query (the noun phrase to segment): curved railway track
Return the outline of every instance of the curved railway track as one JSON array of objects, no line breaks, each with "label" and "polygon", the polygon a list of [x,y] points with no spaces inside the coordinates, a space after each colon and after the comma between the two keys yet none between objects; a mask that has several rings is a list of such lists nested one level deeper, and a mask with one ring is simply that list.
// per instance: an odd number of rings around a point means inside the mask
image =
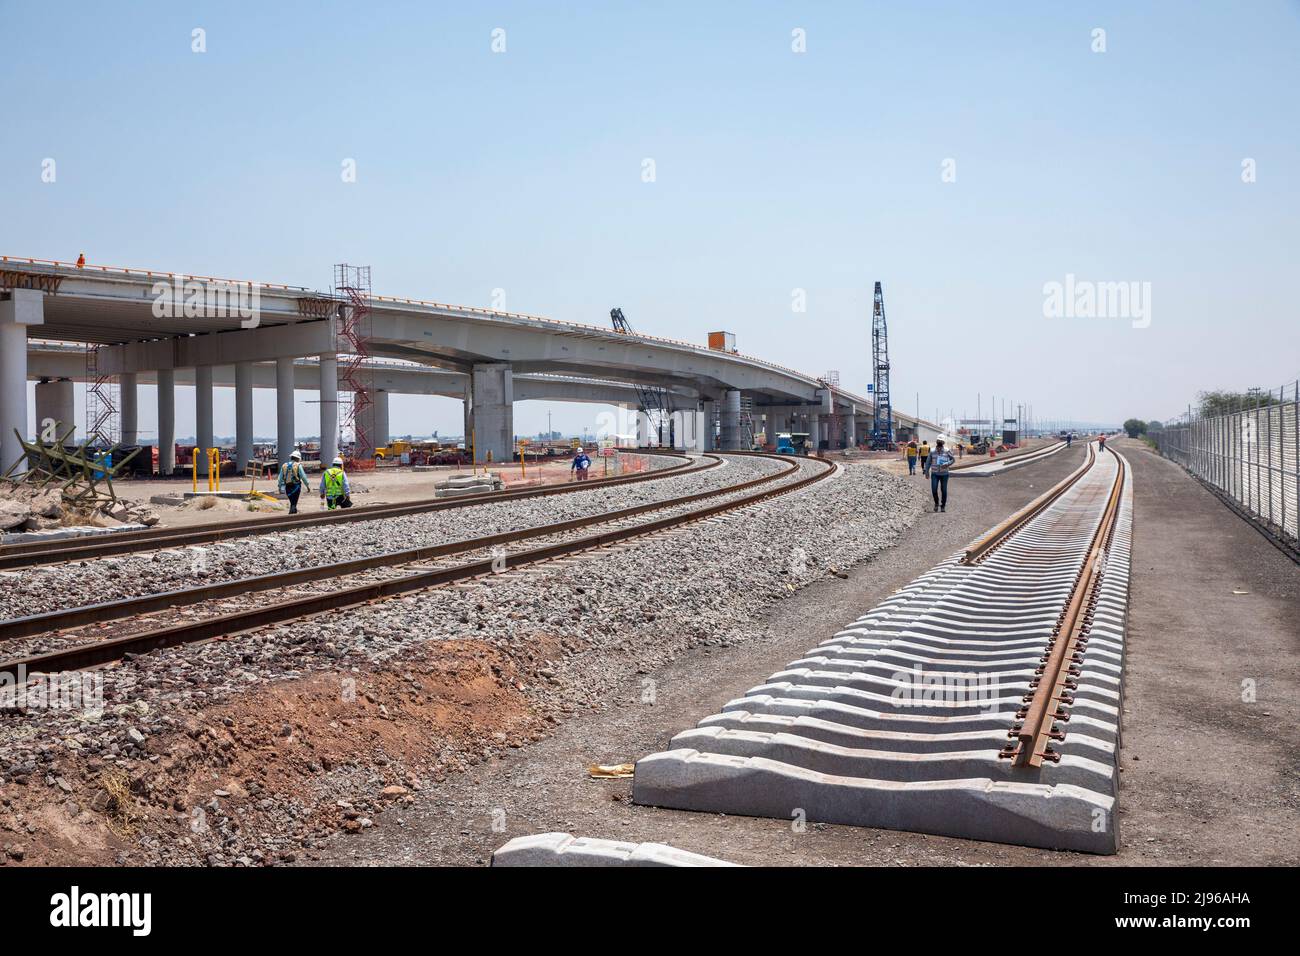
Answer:
[{"label": "curved railway track", "polygon": [[642,758],[636,766],[632,799],[638,803],[690,810],[788,818],[801,810],[808,820],[907,830],[1034,846],[1113,854],[1118,847],[1116,754],[1118,749],[1131,529],[1131,487],[1124,459],[1089,447],[1087,461],[1074,473],[978,540],[886,599],[832,638],[671,741],[667,751]]},{"label": "curved railway track", "polygon": [[[81,641],[66,647],[21,655],[0,664],[0,676],[54,672],[95,666],[160,648],[213,639],[411,592],[541,562],[624,541],[745,507],[812,485],[833,473],[836,466],[819,460],[760,454],[786,464],[782,471],[721,488],[552,524],[364,558],[334,566],[306,568],[78,608],[74,608],[0,622],[0,644],[41,635],[58,638],[66,629],[137,618],[145,614],[293,587],[329,575],[331,580],[452,557],[463,559],[432,567],[207,617],[159,626],[103,640]],[[484,556],[478,553],[537,539],[555,539],[524,550]],[[572,534],[599,525],[610,526],[593,534]],[[677,512],[648,520],[636,520],[654,512]],[[813,472],[797,477],[805,463]],[[711,455],[715,467],[722,459]],[[728,500],[705,504],[722,496]]]},{"label": "curved railway track", "polygon": [[696,459],[676,453],[655,451],[655,456],[682,459],[678,464],[644,473],[570,483],[447,498],[426,499],[410,502],[354,507],[349,509],[223,522],[211,522],[202,525],[120,532],[100,537],[86,537],[0,546],[0,570],[16,569],[51,563],[99,558],[144,550],[212,543],[236,538],[314,526],[340,524],[454,509],[479,504],[523,500],[657,480],[715,467],[720,463],[714,456],[707,464],[692,466]]}]

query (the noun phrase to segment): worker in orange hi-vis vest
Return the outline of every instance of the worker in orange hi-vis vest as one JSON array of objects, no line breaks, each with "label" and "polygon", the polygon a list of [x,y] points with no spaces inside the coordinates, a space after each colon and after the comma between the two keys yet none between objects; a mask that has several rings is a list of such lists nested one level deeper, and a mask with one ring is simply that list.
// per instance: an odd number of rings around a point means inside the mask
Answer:
[{"label": "worker in orange hi-vis vest", "polygon": [[84,252],[80,253],[76,263],[77,268],[84,268],[86,261],[85,257]]}]

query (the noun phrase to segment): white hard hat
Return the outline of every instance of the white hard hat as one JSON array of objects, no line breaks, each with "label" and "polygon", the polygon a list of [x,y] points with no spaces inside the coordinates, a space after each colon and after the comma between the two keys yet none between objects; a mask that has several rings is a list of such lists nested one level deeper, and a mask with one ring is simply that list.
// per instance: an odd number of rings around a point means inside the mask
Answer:
[{"label": "white hard hat", "polygon": [[343,460],[340,456],[336,456],[333,460],[332,464],[335,465],[341,466],[344,464]]},{"label": "white hard hat", "polygon": [[291,458],[300,460],[302,458],[302,454],[299,450],[294,450],[291,454]]},{"label": "white hard hat", "polygon": [[576,450],[577,455],[578,454],[582,454],[583,453],[583,449],[579,446]]}]

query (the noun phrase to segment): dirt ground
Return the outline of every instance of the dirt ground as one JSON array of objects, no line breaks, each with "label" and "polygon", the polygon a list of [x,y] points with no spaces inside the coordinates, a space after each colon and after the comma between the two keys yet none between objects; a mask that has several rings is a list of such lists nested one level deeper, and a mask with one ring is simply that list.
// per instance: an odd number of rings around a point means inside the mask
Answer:
[{"label": "dirt ground", "polygon": [[[179,495],[194,488],[191,478],[176,479],[127,480],[113,483],[118,496],[133,503],[149,506],[159,517],[159,527],[180,527],[213,522],[241,520],[261,514],[270,516],[287,514],[287,502],[271,503],[264,500],[252,503],[239,499],[216,499],[211,505],[205,499],[191,499],[179,506],[151,504],[149,499],[158,495]],[[449,466],[430,472],[416,472],[409,468],[389,467],[349,474],[357,504],[364,506],[415,501],[434,498],[434,484],[456,474],[470,475],[471,468]],[[542,484],[566,483],[572,480],[569,459],[529,464],[521,475],[520,465],[493,466],[492,471],[501,475],[507,488],[516,490]],[[222,478],[222,491],[258,491],[275,494],[276,480],[227,477]],[[319,472],[308,471],[308,479],[314,494],[303,494],[299,510],[310,512],[320,509],[318,492]],[[603,460],[593,458],[591,478],[612,477],[620,473],[617,458],[607,466]],[[199,490],[207,490],[206,479],[200,477]]]},{"label": "dirt ground", "polygon": [[[427,788],[414,802],[376,817],[376,826],[357,835],[341,834],[326,843],[321,861],[335,865],[486,864],[492,850],[514,836],[550,831],[634,841],[656,841],[742,863],[776,865],[898,865],[1293,864],[1300,860],[1300,797],[1297,790],[1297,669],[1300,569],[1179,470],[1135,443],[1120,443],[1134,467],[1136,533],[1120,799],[1122,849],[1116,857],[1094,857],[883,830],[817,824],[798,834],[784,821],[692,813],[633,806],[629,780],[590,780],[586,765],[632,762],[757,683],[1073,469],[1083,460],[1083,446],[998,478],[955,480],[948,514],[926,514],[905,543],[852,572],[848,580],[830,579],[794,595],[749,643],[735,648],[701,648],[646,678],[655,681],[655,705],[642,704],[642,685],[630,686],[598,713],[575,717],[546,739]],[[1242,702],[1241,681],[1256,680],[1256,702]]]}]

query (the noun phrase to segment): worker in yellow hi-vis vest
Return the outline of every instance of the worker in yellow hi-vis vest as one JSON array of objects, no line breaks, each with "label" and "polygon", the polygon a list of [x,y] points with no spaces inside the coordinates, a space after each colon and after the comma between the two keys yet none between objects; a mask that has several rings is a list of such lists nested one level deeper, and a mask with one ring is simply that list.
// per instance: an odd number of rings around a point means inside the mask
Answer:
[{"label": "worker in yellow hi-vis vest", "polygon": [[329,510],[351,507],[352,503],[350,497],[350,484],[343,467],[343,461],[341,457],[335,457],[331,466],[323,473],[320,485],[320,495]]},{"label": "worker in yellow hi-vis vest", "polygon": [[928,476],[928,464],[931,453],[931,448],[928,440],[923,440],[918,450],[921,469],[923,475]]}]

